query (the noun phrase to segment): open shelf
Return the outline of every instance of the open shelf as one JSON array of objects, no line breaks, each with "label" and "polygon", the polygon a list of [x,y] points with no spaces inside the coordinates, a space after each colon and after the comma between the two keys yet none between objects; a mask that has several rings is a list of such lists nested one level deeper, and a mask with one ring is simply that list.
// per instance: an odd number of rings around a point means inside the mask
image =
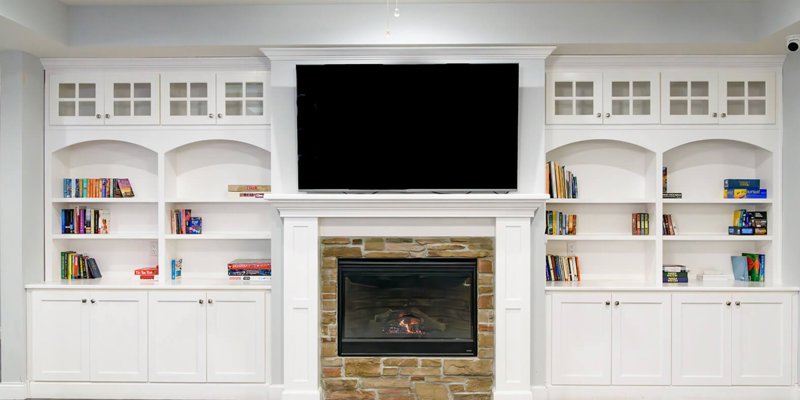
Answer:
[{"label": "open shelf", "polygon": [[135,197],[131,198],[55,198],[51,200],[51,203],[56,204],[70,204],[91,203],[112,204],[116,203],[121,204],[129,203],[130,204],[151,203],[155,204],[158,200]]},{"label": "open shelf", "polygon": [[[171,259],[183,258],[183,266],[182,273],[184,282],[189,282],[193,280],[212,280],[220,282],[228,280],[227,273],[227,264],[234,259],[257,259],[270,258],[271,251],[269,242],[264,240],[168,240],[166,244],[166,262],[167,266],[164,270],[169,274]],[[203,236],[201,235],[179,235],[183,236]]]},{"label": "open shelf", "polygon": [[[165,213],[165,226],[167,237],[172,238],[196,237],[203,236],[209,238],[231,239],[235,238],[252,239],[250,238],[264,239],[269,238],[270,216],[266,207],[267,203],[262,201],[258,202],[248,201],[238,202],[235,206],[224,202],[180,203],[169,203]],[[202,233],[198,235],[188,235],[184,234],[174,235],[170,234],[171,224],[170,218],[172,209],[190,209],[192,217],[202,217]]]},{"label": "open shelf", "polygon": [[136,239],[140,238],[149,239],[156,239],[158,230],[157,217],[157,203],[148,203],[138,202],[127,204],[119,202],[92,202],[86,204],[87,208],[108,210],[110,219],[109,234],[102,235],[98,234],[71,234],[61,235],[61,217],[62,209],[73,209],[83,203],[53,203],[51,215],[52,220],[51,231],[54,239],[58,239],[64,236],[72,237],[85,236],[104,236]]},{"label": "open shelf", "polygon": [[668,204],[727,204],[740,206],[744,205],[761,204],[772,204],[773,200],[768,198],[766,199],[723,199],[725,198],[714,199],[708,198],[710,199],[663,199],[663,203]]},{"label": "open shelf", "polygon": [[600,234],[578,234],[576,235],[546,235],[547,241],[649,241],[656,240],[656,236],[652,234],[648,235]]},{"label": "open shelf", "polygon": [[219,233],[185,234],[170,234],[166,235],[166,240],[266,240],[271,239],[271,232],[221,232]]},{"label": "open shelf", "polygon": [[663,236],[663,240],[668,241],[770,241],[774,238],[770,235],[739,235],[695,234],[681,234],[677,235],[667,235]]},{"label": "open shelf", "polygon": [[[581,281],[639,281],[643,282],[653,278],[657,259],[656,252],[655,240],[649,238],[641,240],[604,240],[572,241],[564,240],[548,241],[546,245],[547,254],[578,256],[581,270]],[[574,245],[574,253],[568,250]]]},{"label": "open shelf", "polygon": [[[151,250],[156,243],[154,234],[153,239],[129,238],[115,238],[118,240],[86,240],[82,238],[71,237],[53,241],[53,250],[50,256],[51,273],[50,280],[60,280],[60,252],[65,251],[73,251],[96,259],[104,281],[129,281],[136,280],[134,269],[154,266],[158,263],[157,256],[152,254]],[[97,237],[111,235],[73,235],[90,237],[93,239]]]},{"label": "open shelf", "polygon": [[676,264],[685,265],[689,270],[689,281],[695,280],[697,275],[702,271],[715,271],[731,272],[731,256],[738,256],[742,253],[758,253],[766,255],[766,264],[765,277],[768,282],[774,282],[777,266],[772,255],[773,244],[771,240],[741,240],[737,239],[727,240],[727,236],[712,236],[705,240],[665,240],[664,246],[663,264]]},{"label": "open shelf", "polygon": [[109,234],[56,234],[52,235],[54,240],[127,240],[132,239],[136,240],[143,239],[141,240],[147,239],[156,240],[158,236],[155,232],[150,233],[139,233]]}]

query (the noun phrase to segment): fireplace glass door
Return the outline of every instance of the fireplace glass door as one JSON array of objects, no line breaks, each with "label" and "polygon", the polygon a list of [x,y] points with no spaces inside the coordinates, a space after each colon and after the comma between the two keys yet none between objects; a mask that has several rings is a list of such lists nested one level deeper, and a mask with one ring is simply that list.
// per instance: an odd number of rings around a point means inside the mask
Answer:
[{"label": "fireplace glass door", "polygon": [[428,356],[437,355],[460,356],[475,356],[477,351],[476,259],[340,259],[338,263],[339,272],[338,335],[339,355],[409,355]]}]

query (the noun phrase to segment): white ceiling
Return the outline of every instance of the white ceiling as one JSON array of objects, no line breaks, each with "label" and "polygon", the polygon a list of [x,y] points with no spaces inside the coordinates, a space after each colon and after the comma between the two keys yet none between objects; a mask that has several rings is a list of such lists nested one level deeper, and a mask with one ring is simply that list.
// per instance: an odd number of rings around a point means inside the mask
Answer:
[{"label": "white ceiling", "polygon": [[[59,0],[63,3],[72,6],[172,6],[205,5],[248,5],[271,4],[324,4],[383,3],[387,0]],[[462,3],[466,2],[479,3],[538,2],[688,2],[711,2],[720,0],[400,0],[401,3]],[[726,0],[730,1],[752,1],[750,0]],[[393,2],[396,0],[388,0]]]}]

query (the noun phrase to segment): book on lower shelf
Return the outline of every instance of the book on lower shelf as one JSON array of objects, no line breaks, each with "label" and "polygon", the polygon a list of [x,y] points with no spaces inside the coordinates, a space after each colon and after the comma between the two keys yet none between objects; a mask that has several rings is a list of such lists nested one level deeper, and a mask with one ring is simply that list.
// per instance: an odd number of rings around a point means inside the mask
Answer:
[{"label": "book on lower shelf", "polygon": [[111,213],[110,210],[100,210],[79,206],[74,208],[61,210],[61,234],[109,234],[110,228]]},{"label": "book on lower shelf", "polygon": [[181,257],[177,259],[172,259],[170,265],[171,263],[171,279],[173,280],[177,280],[181,279],[182,275],[182,265],[183,261]]},{"label": "book on lower shelf", "polygon": [[650,235],[649,224],[649,213],[633,213],[632,216],[632,235],[638,236],[641,235]]},{"label": "book on lower shelf", "polygon": [[662,266],[662,283],[688,283],[688,270],[685,265],[675,264],[666,264]]},{"label": "book on lower shelf", "polygon": [[732,224],[728,229],[728,235],[765,235],[768,233],[767,228],[768,224],[766,211],[748,211],[745,209],[734,210]]},{"label": "book on lower shelf", "polygon": [[271,192],[271,185],[261,184],[254,184],[250,185],[228,185],[228,198],[237,199],[253,199],[264,198],[265,194]]},{"label": "book on lower shelf", "polygon": [[73,280],[74,279],[97,279],[102,277],[99,267],[95,259],[83,254],[79,254],[73,251],[61,252],[61,279]]},{"label": "book on lower shelf", "polygon": [[566,214],[562,212],[546,211],[546,235],[576,235],[577,231],[577,215],[573,214]]},{"label": "book on lower shelf", "polygon": [[258,280],[263,281],[271,279],[271,259],[237,259],[228,263],[227,268],[228,276],[230,280]]},{"label": "book on lower shelf", "polygon": [[192,209],[172,209],[170,216],[170,233],[175,234],[202,234],[202,217],[192,216]]},{"label": "book on lower shelf", "polygon": [[671,236],[676,235],[677,230],[676,226],[673,222],[671,214],[664,214],[662,217],[663,221],[662,222],[662,234],[666,236]]},{"label": "book on lower shelf", "polygon": [[723,190],[723,198],[732,199],[767,199],[767,190],[760,188],[760,179],[725,179],[723,182],[724,189]]},{"label": "book on lower shelf", "polygon": [[741,256],[731,256],[731,265],[734,278],[738,281],[764,282],[765,280],[766,257],[764,254],[750,253],[741,253]]},{"label": "book on lower shelf", "polygon": [[561,256],[548,254],[546,257],[546,281],[581,281],[579,258],[576,256]]},{"label": "book on lower shelf", "polygon": [[134,270],[134,275],[138,277],[141,280],[155,280],[159,273],[158,265],[154,267],[148,267],[138,268]]}]

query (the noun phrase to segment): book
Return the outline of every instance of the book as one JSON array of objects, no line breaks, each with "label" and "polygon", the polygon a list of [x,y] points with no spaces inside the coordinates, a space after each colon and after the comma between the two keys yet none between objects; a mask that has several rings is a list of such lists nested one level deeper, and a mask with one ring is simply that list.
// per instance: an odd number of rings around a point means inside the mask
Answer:
[{"label": "book", "polygon": [[99,210],[98,220],[98,224],[97,233],[104,234],[109,234],[110,230],[111,213],[110,210]]},{"label": "book", "polygon": [[551,198],[578,198],[578,180],[571,171],[567,170],[564,166],[560,166],[556,161],[547,161],[545,168],[546,173],[548,173],[546,187]]},{"label": "book", "polygon": [[573,214],[567,214],[560,212],[550,211],[546,211],[546,229],[545,234],[550,235],[575,235],[577,232],[577,215]]},{"label": "book", "polygon": [[672,217],[671,214],[663,214],[662,217],[662,234],[666,236],[676,235],[676,228],[672,221]]},{"label": "book", "polygon": [[724,183],[724,189],[760,189],[760,179],[736,179],[725,179],[723,183]]},{"label": "book", "polygon": [[662,198],[665,199],[681,199],[682,197],[682,193],[672,192],[665,192],[662,194]]},{"label": "book", "polygon": [[125,178],[123,178],[118,180],[119,187],[122,197],[127,198],[134,197],[134,193],[131,185],[129,179]]},{"label": "book", "polygon": [[228,276],[271,276],[271,269],[228,269]]},{"label": "book", "polygon": [[558,256],[548,254],[546,257],[545,272],[547,281],[580,281],[580,264],[578,256]]},{"label": "book", "polygon": [[664,165],[662,168],[662,193],[667,193],[668,191],[668,180],[667,176],[668,172],[668,168]]},{"label": "book", "polygon": [[271,281],[272,277],[270,276],[229,276],[229,280],[232,281]]},{"label": "book", "polygon": [[632,235],[650,235],[649,226],[649,213],[633,213],[632,216]]},{"label": "book", "polygon": [[158,267],[145,267],[141,268],[138,268],[134,270],[134,274],[141,277],[144,276],[148,276],[152,277],[158,275]]},{"label": "book", "polygon": [[227,197],[234,199],[238,198],[241,199],[262,199],[266,196],[266,192],[228,192]]},{"label": "book", "polygon": [[754,199],[767,199],[767,189],[723,189],[723,198],[734,199],[743,199],[747,198]]},{"label": "book", "polygon": [[261,184],[254,185],[228,185],[228,193],[235,192],[259,192],[263,193],[271,191],[271,185]]},{"label": "book", "polygon": [[[63,188],[62,194],[64,198],[110,198],[133,197],[133,191],[130,185],[129,179],[125,178],[63,178],[62,182]],[[126,190],[124,195],[120,188],[120,182],[124,182]]]},{"label": "book", "polygon": [[675,264],[666,264],[662,266],[662,271],[665,272],[687,272],[688,270],[686,266],[685,265]]},{"label": "book", "polygon": [[86,255],[77,253],[73,251],[66,251],[60,253],[60,275],[61,279],[71,280],[76,279],[97,279],[102,277],[99,267],[95,259]]},{"label": "book", "polygon": [[749,253],[741,253],[741,257],[742,256],[746,257],[747,265],[748,281],[759,282],[763,281],[765,273],[765,255],[761,254]]},{"label": "book", "polygon": [[173,280],[180,279],[182,276],[182,258],[178,258],[180,259],[172,259],[171,262],[171,279]]},{"label": "book", "polygon": [[202,232],[202,218],[200,217],[191,217],[188,224],[186,233],[189,234],[201,234]]}]

